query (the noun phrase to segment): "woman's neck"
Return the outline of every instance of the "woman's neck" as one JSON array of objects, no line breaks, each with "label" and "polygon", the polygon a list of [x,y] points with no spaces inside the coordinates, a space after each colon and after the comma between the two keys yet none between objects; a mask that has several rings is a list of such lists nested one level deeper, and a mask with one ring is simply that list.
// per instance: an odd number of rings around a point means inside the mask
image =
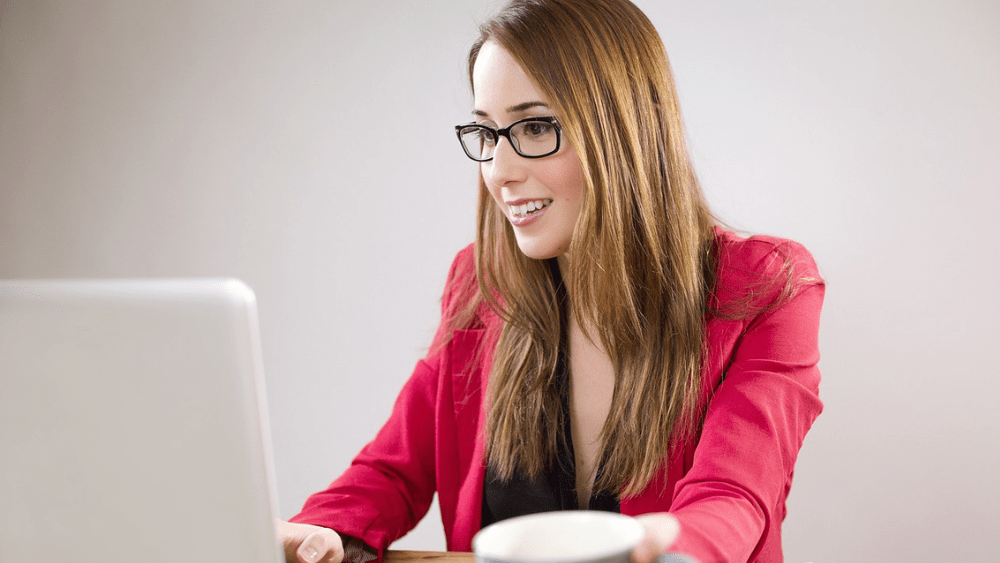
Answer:
[{"label": "woman's neck", "polygon": [[568,288],[570,280],[569,278],[570,270],[568,253],[564,253],[556,257],[557,264],[562,281],[565,288]]}]

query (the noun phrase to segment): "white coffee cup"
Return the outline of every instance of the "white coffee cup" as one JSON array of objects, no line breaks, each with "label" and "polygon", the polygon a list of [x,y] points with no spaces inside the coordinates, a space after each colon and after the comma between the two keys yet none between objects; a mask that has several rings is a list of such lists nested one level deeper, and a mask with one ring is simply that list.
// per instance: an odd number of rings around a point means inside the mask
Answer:
[{"label": "white coffee cup", "polygon": [[481,530],[473,539],[473,549],[477,563],[630,563],[631,553],[645,533],[643,525],[632,517],[610,512],[574,510],[570,511],[546,512],[512,518],[495,523]]}]

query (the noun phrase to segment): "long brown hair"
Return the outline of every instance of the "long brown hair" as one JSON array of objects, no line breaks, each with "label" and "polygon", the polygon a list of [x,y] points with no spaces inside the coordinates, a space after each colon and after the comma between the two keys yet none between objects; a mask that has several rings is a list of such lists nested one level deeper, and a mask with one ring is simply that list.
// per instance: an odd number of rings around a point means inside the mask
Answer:
[{"label": "long brown hair", "polygon": [[581,160],[585,177],[585,198],[569,252],[570,271],[560,274],[553,260],[541,261],[528,258],[518,250],[513,230],[480,181],[475,253],[478,294],[454,323],[459,325],[484,301],[502,318],[504,327],[497,338],[490,381],[487,423],[487,459],[501,477],[540,474],[556,456],[562,407],[556,377],[557,361],[570,313],[608,353],[616,374],[610,412],[602,430],[602,469],[594,488],[626,495],[639,493],[678,445],[697,433],[702,353],[707,302],[714,278],[713,221],[688,157],[674,83],[663,44],[651,22],[628,0],[513,0],[484,25],[468,59],[470,79],[481,45],[491,40],[511,53],[553,106],[566,136]]}]

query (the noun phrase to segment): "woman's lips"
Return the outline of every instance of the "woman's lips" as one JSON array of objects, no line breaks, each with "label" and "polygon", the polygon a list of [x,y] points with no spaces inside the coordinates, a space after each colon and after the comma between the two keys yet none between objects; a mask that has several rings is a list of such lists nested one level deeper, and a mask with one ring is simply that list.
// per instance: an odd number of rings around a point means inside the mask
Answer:
[{"label": "woman's lips", "polygon": [[549,198],[540,198],[536,199],[523,199],[507,202],[509,213],[509,219],[514,226],[521,227],[525,227],[533,223],[546,213],[553,200]]}]

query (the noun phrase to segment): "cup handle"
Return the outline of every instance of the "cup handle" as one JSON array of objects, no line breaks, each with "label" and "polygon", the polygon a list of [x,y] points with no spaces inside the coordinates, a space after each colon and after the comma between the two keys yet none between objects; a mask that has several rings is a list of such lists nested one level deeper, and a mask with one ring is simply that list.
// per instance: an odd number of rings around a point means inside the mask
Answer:
[{"label": "cup handle", "polygon": [[668,552],[657,557],[654,563],[700,563],[697,559],[687,554],[676,552]]}]

